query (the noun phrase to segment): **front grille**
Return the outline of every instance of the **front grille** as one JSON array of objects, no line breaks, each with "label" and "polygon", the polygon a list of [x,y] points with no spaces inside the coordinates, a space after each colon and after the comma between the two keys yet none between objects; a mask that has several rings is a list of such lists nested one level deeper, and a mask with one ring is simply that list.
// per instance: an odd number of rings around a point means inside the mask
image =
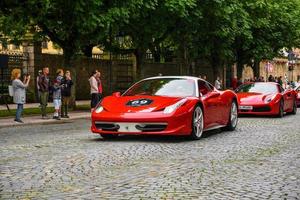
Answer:
[{"label": "front grille", "polygon": [[100,130],[106,131],[123,132],[157,132],[165,130],[167,127],[167,123],[142,123],[122,122],[104,122],[96,121],[95,123],[95,127]]},{"label": "front grille", "polygon": [[256,112],[267,112],[271,111],[271,108],[268,106],[264,106],[262,107],[253,107],[253,110],[251,111]]},{"label": "front grille", "polygon": [[97,129],[100,129],[104,131],[118,131],[119,127],[120,128],[117,124],[109,123],[105,123],[95,122],[95,125]]},{"label": "front grille", "polygon": [[166,129],[167,125],[165,124],[139,124],[135,126],[137,129],[142,131],[143,132],[149,132],[162,131]]}]

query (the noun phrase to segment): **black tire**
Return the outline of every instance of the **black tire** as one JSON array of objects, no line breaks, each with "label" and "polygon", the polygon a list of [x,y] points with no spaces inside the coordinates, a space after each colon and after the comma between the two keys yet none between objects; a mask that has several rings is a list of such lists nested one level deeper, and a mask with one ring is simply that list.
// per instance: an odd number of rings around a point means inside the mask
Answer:
[{"label": "black tire", "polygon": [[[229,114],[229,118],[227,126],[222,129],[229,131],[234,131],[237,125],[238,121],[238,106],[236,101],[234,99],[231,104],[231,106]],[[234,112],[234,115],[232,115],[232,112]]]},{"label": "black tire", "polygon": [[278,118],[282,118],[284,115],[284,102],[282,99],[280,100],[279,111],[277,115]]},{"label": "black tire", "polygon": [[292,112],[291,113],[291,114],[296,115],[297,111],[297,106],[296,99],[294,99],[293,108]]},{"label": "black tire", "polygon": [[118,137],[118,134],[100,134],[102,138],[107,139],[113,139]]},{"label": "black tire", "polygon": [[203,111],[200,105],[196,105],[196,107],[194,109],[193,113],[191,127],[192,125],[191,139],[195,140],[199,140],[202,136],[203,135],[204,123],[204,118]]}]

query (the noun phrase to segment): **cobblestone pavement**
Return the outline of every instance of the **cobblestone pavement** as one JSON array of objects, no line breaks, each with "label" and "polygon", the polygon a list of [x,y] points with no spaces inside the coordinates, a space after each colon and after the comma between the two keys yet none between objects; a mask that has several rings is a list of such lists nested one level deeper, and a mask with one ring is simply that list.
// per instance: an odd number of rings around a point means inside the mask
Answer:
[{"label": "cobblestone pavement", "polygon": [[223,132],[215,131],[206,133],[204,138],[198,141],[192,141],[182,137],[122,136],[114,140],[103,140],[100,136],[91,134],[89,130],[90,121],[86,120],[78,120],[57,125],[52,124],[5,128],[0,129],[0,175],[0,199],[165,199],[300,199],[300,109],[296,116],[288,115],[281,119],[275,118],[240,118],[237,130],[233,132]]}]

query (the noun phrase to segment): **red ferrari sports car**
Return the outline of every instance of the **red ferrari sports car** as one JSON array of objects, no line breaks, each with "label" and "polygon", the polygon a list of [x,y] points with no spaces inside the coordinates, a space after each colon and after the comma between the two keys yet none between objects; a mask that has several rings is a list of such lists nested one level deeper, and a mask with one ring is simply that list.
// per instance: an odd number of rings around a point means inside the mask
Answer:
[{"label": "red ferrari sports car", "polygon": [[284,113],[285,112],[289,113],[296,114],[297,110],[296,101],[296,92],[292,90],[284,90],[278,83],[268,82],[256,82],[254,83],[247,83],[240,86],[236,91],[238,98],[239,110],[239,114],[243,114],[266,115],[272,115],[280,117],[283,117]]},{"label": "red ferrari sports car", "polygon": [[91,132],[100,134],[103,138],[111,138],[121,134],[148,134],[171,135],[188,135],[195,139],[200,139],[204,131],[223,127],[229,130],[234,130],[238,122],[237,103],[237,98],[235,93],[229,90],[225,91],[218,91],[209,83],[204,80],[195,77],[177,76],[160,76],[145,79],[138,82],[131,87],[124,94],[116,93],[103,99],[92,113],[92,121]]}]

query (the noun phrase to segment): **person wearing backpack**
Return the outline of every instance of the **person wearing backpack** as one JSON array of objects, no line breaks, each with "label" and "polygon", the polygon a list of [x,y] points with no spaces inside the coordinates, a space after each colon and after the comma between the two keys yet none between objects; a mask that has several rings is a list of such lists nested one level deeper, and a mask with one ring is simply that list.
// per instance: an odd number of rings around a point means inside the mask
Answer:
[{"label": "person wearing backpack", "polygon": [[19,69],[13,69],[11,73],[12,86],[13,90],[13,100],[15,104],[17,104],[16,116],[15,117],[14,121],[18,123],[25,123],[21,120],[21,116],[23,111],[23,105],[25,104],[26,100],[26,88],[28,87],[30,80],[30,75],[26,75],[24,78],[23,83],[20,79],[21,75],[21,70]]}]

